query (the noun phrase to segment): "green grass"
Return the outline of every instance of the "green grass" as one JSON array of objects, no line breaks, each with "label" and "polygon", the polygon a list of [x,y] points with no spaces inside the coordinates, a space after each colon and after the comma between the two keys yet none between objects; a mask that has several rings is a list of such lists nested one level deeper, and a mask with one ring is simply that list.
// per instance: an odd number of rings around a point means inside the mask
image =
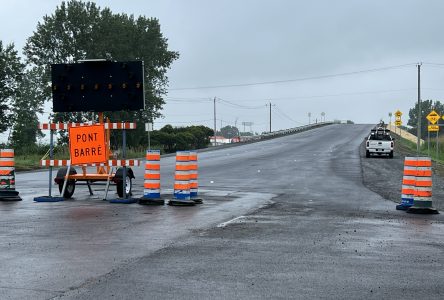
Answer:
[{"label": "green grass", "polygon": [[[40,159],[49,159],[49,146],[48,149],[39,149],[38,153],[15,153],[15,167],[17,171],[21,171],[30,170],[40,169]],[[135,148],[130,148],[126,150],[126,159],[143,159],[146,155],[146,150],[143,146]],[[55,147],[53,158],[56,159],[69,159],[69,152],[67,147]],[[153,145],[150,149],[160,149],[163,155],[163,148],[157,145]],[[121,151],[118,151],[116,159],[122,159]],[[45,156],[45,152],[48,154]]]},{"label": "green grass", "polygon": [[[431,156],[432,160],[440,163],[444,163],[444,138],[438,138],[438,156],[436,150],[436,139],[431,137],[430,144],[430,153],[429,151],[427,138],[420,148],[420,154],[424,156]],[[415,156],[417,152],[417,147],[416,143],[410,141],[400,137],[396,134],[396,141],[395,139],[396,144],[400,147]]]}]

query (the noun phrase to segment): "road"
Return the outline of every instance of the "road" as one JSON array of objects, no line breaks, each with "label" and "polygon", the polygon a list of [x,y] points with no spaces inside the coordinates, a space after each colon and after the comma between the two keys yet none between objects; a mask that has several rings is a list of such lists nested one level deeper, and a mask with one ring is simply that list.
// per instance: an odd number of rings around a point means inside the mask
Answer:
[{"label": "road", "polygon": [[[393,299],[442,299],[444,295],[444,224],[443,215],[413,215],[394,210],[393,202],[386,200],[363,185],[359,147],[370,127],[366,125],[332,125],[297,134],[257,143],[215,151],[204,152],[199,155],[200,193],[205,203],[194,207],[148,206],[111,204],[102,201],[103,187],[96,188],[94,196],[89,196],[85,186],[78,186],[73,200],[56,203],[33,203],[33,196],[47,194],[47,172],[20,173],[17,177],[17,187],[24,201],[13,203],[0,203],[0,299],[206,299],[210,298],[223,299],[302,299],[313,298],[346,299],[388,298]],[[166,198],[171,193],[174,163],[174,157],[162,158],[162,187]],[[136,168],[135,195],[142,195],[142,168]]]}]

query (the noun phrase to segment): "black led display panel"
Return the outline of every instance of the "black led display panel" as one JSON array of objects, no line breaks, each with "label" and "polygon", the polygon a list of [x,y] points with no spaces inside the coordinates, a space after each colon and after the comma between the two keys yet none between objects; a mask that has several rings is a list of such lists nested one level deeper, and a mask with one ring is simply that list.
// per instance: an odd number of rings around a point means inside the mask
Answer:
[{"label": "black led display panel", "polygon": [[54,64],[51,66],[53,107],[53,112],[72,112],[93,111],[97,112],[108,111],[121,111],[123,110],[132,111],[144,109],[144,84],[143,61],[138,61],[118,62],[94,60],[79,63],[67,64]]}]

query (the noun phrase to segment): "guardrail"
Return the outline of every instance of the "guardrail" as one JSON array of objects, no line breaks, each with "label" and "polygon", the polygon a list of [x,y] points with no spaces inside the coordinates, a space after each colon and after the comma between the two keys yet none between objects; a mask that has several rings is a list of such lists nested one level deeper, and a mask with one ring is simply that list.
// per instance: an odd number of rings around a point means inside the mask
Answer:
[{"label": "guardrail", "polygon": [[286,135],[293,134],[299,132],[305,131],[311,129],[328,125],[334,124],[336,122],[320,122],[313,124],[300,126],[298,127],[283,130],[275,131],[255,136],[245,136],[241,137],[241,141],[239,142],[246,142],[255,141],[273,138]]}]

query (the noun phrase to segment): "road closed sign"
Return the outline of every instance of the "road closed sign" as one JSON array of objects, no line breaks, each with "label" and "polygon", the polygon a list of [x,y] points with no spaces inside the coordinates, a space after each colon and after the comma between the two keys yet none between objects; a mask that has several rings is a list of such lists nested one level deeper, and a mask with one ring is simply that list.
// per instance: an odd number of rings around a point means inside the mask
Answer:
[{"label": "road closed sign", "polygon": [[76,127],[69,127],[69,133],[71,165],[98,163],[106,162],[107,159],[106,154],[105,131],[104,124],[93,125]]}]

